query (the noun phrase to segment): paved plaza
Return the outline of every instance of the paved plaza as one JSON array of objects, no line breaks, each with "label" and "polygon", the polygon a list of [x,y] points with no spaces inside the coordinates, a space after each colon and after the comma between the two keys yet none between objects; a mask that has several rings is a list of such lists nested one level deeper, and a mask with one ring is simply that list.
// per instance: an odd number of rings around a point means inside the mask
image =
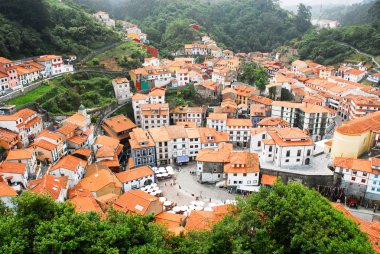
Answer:
[{"label": "paved plaza", "polygon": [[196,164],[191,163],[181,167],[180,171],[175,171],[175,176],[171,179],[160,181],[158,183],[159,187],[163,192],[163,196],[169,200],[176,203],[180,206],[183,205],[189,205],[191,201],[198,199],[205,202],[207,207],[207,203],[223,203],[227,200],[233,200],[237,195],[228,193],[226,189],[216,187],[215,184],[202,184],[197,181],[195,176],[190,174],[190,171],[196,171]]}]

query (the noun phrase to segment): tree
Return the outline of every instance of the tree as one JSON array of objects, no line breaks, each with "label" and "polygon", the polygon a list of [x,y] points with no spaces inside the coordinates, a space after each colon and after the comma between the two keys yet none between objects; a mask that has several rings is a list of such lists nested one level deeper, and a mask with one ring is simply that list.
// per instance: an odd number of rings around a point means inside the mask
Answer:
[{"label": "tree", "polygon": [[256,86],[261,92],[264,91],[268,82],[269,75],[266,69],[263,67],[255,63],[246,63],[242,66],[240,74],[238,77],[238,81],[239,81],[247,83],[252,86]]},{"label": "tree", "polygon": [[[273,189],[261,188],[259,192],[248,197],[239,200],[236,212],[227,217],[214,227],[204,241],[208,243],[203,253],[305,253],[374,253],[366,235],[361,232],[356,223],[344,216],[341,212],[334,209],[328,200],[323,197],[317,192],[297,183],[291,183],[287,186],[278,180]],[[197,246],[202,246],[201,242],[193,249],[196,254]],[[199,236],[195,235],[195,241],[199,241]],[[192,241],[193,236],[191,234],[188,241]]]},{"label": "tree", "polygon": [[298,6],[298,9],[297,14],[295,20],[295,25],[298,31],[299,31],[302,33],[306,32],[311,26],[311,7],[309,6],[306,7],[304,4],[300,3]]}]

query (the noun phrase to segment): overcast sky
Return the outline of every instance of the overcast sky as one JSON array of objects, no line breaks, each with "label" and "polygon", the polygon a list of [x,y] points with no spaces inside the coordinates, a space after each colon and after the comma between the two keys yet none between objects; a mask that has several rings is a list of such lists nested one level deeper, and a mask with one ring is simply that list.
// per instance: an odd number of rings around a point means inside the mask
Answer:
[{"label": "overcast sky", "polygon": [[361,0],[281,0],[280,1],[283,6],[296,5],[300,3],[303,3],[307,5],[320,5],[322,1],[322,4],[328,6],[326,5],[335,4],[349,4],[349,5],[354,3],[361,2]]}]

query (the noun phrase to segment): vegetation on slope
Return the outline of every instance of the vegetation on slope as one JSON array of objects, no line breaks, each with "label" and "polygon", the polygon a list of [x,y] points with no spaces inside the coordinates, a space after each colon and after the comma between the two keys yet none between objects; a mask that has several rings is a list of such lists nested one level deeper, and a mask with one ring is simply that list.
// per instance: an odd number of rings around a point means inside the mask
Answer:
[{"label": "vegetation on slope", "polygon": [[279,183],[271,190],[263,188],[256,194],[239,201],[237,210],[214,226],[210,232],[189,232],[185,235],[175,236],[153,223],[153,216],[146,216],[128,215],[110,210],[106,219],[100,221],[100,216],[94,213],[77,213],[68,201],[64,203],[56,203],[48,197],[25,192],[15,199],[16,207],[10,210],[0,205],[0,253],[7,253],[158,253],[188,254],[227,253],[276,253],[280,254],[295,253],[359,253],[363,254],[374,253],[367,238],[359,229],[357,224],[347,218],[340,212],[331,207],[329,201],[313,190],[308,189],[300,184],[294,182],[288,186]]},{"label": "vegetation on slope", "polygon": [[193,1],[181,0],[123,0],[119,1],[111,0],[74,0],[78,3],[86,6],[94,10],[106,10],[117,18],[126,18],[138,23],[154,45],[165,52],[175,50],[184,43],[192,41],[197,34],[189,28],[188,24],[195,23],[200,25],[200,32],[204,31],[211,35],[217,42],[235,51],[269,51],[281,45],[285,42],[301,35],[310,27],[310,12],[303,4],[296,15],[280,8],[278,0],[245,0],[235,1],[229,0],[211,1],[197,0]]},{"label": "vegetation on slope", "polygon": [[81,55],[86,53],[93,49],[99,48],[109,43],[119,40],[118,35],[113,31],[97,22],[87,13],[77,6],[72,3],[62,3],[57,0],[35,0],[31,1],[19,0],[2,0],[0,4],[0,55],[13,59],[50,53],[71,54]]},{"label": "vegetation on slope", "polygon": [[108,70],[115,71],[119,71],[128,70],[141,67],[141,65],[144,61],[144,57],[148,55],[145,49],[143,49],[140,45],[133,41],[128,41],[116,47],[110,49],[96,56],[87,63],[90,66],[100,66]]},{"label": "vegetation on slope", "polygon": [[29,106],[35,103],[40,104],[44,109],[53,114],[69,114],[77,111],[81,104],[88,108],[99,107],[107,105],[114,102],[113,88],[111,81],[114,77],[111,75],[92,73],[84,73],[69,74],[58,77],[40,86],[40,87],[33,91],[11,100],[7,102],[15,105],[19,108]]},{"label": "vegetation on slope", "polygon": [[303,38],[295,44],[298,48],[301,59],[311,59],[319,63],[328,65],[338,63],[344,60],[354,52],[349,48],[342,45],[339,42],[347,43],[364,52],[373,55],[380,55],[380,0],[377,0],[370,9],[368,15],[370,15],[372,22],[367,24],[347,26],[337,29],[328,30],[324,29],[318,32],[316,31],[312,31],[306,34]]}]

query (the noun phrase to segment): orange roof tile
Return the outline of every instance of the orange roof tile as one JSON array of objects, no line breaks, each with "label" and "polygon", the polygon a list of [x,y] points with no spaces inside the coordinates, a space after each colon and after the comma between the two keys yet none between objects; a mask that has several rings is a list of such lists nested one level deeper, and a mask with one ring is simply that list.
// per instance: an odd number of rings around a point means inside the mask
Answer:
[{"label": "orange roof tile", "polygon": [[120,193],[122,187],[120,182],[114,174],[108,169],[101,169],[92,174],[87,176],[81,180],[78,184],[76,188],[81,188],[89,190],[91,192],[96,192],[107,186],[111,184],[113,188],[120,190]]},{"label": "orange roof tile", "polygon": [[17,195],[16,191],[5,182],[0,182],[0,197],[8,197],[17,196]]},{"label": "orange roof tile", "polygon": [[91,196],[87,197],[85,197],[77,196],[70,200],[74,206],[77,212],[94,212],[99,213],[104,219],[105,215],[100,206],[97,202],[95,198]]},{"label": "orange roof tile", "polygon": [[136,127],[136,126],[130,119],[125,116],[121,114],[121,115],[116,116],[111,118],[106,119],[104,122],[105,125],[114,132],[117,133],[124,131],[130,130]]},{"label": "orange roof tile", "polygon": [[[227,173],[256,173],[260,171],[258,154],[256,153],[244,152],[232,152],[230,155],[229,159],[230,163],[224,165],[224,172]],[[235,165],[240,165],[238,166]]]},{"label": "orange roof tile", "polygon": [[125,183],[135,180],[145,177],[149,176],[154,175],[154,173],[152,169],[150,167],[146,166],[142,166],[140,167],[139,167],[115,174],[117,178],[118,178],[120,182]]},{"label": "orange roof tile", "polygon": [[7,161],[12,160],[18,160],[27,159],[31,159],[33,155],[33,150],[30,148],[26,149],[20,149],[10,150],[6,158]]},{"label": "orange roof tile", "polygon": [[19,174],[24,174],[26,171],[26,167],[27,165],[23,163],[10,162],[4,161],[4,162],[0,164],[0,173],[4,173]]},{"label": "orange roof tile", "polygon": [[70,123],[68,123],[58,129],[57,130],[56,132],[60,133],[65,136],[69,135],[69,134],[74,132],[78,127],[77,125]]},{"label": "orange roof tile", "polygon": [[32,192],[37,194],[41,194],[48,195],[55,200],[58,199],[61,193],[62,189],[66,189],[67,191],[68,185],[68,178],[67,176],[57,177],[49,175],[44,175],[41,179],[33,180],[35,181],[30,181],[29,184],[28,189]]},{"label": "orange roof tile", "polygon": [[67,155],[60,159],[53,167],[49,169],[49,172],[62,168],[65,169],[72,171],[75,171],[78,167],[80,165],[85,168],[87,165],[87,161],[85,161],[76,157],[71,155]]},{"label": "orange roof tile", "polygon": [[372,173],[373,171],[370,160],[364,159],[347,158],[343,157],[335,157],[334,161],[333,163],[334,167],[340,167],[346,169],[356,170],[359,171]]},{"label": "orange roof tile", "polygon": [[268,185],[273,186],[277,179],[277,176],[270,175],[266,174],[262,174],[261,183],[263,185]]},{"label": "orange roof tile", "polygon": [[345,135],[358,135],[365,132],[379,130],[380,128],[380,111],[373,113],[366,116],[348,121],[344,123],[340,126],[335,129],[338,132]]},{"label": "orange roof tile", "polygon": [[34,146],[42,148],[49,151],[55,150],[54,149],[58,146],[54,144],[45,140],[38,140],[31,144],[31,146]]},{"label": "orange roof tile", "polygon": [[125,193],[118,198],[114,204],[114,208],[122,210],[126,212],[130,212],[135,213],[142,215],[147,215],[146,213],[153,202],[159,202],[158,198],[147,193],[141,190],[130,190]]},{"label": "orange roof tile", "polygon": [[252,121],[249,119],[235,119],[229,118],[231,119],[227,119],[227,126],[239,126],[252,127]]},{"label": "orange roof tile", "polygon": [[155,222],[160,224],[167,228],[169,230],[175,233],[177,232],[178,228],[182,226],[181,224],[183,223],[186,217],[185,215],[175,214],[170,213],[166,212],[165,212],[158,214],[155,218]]}]

